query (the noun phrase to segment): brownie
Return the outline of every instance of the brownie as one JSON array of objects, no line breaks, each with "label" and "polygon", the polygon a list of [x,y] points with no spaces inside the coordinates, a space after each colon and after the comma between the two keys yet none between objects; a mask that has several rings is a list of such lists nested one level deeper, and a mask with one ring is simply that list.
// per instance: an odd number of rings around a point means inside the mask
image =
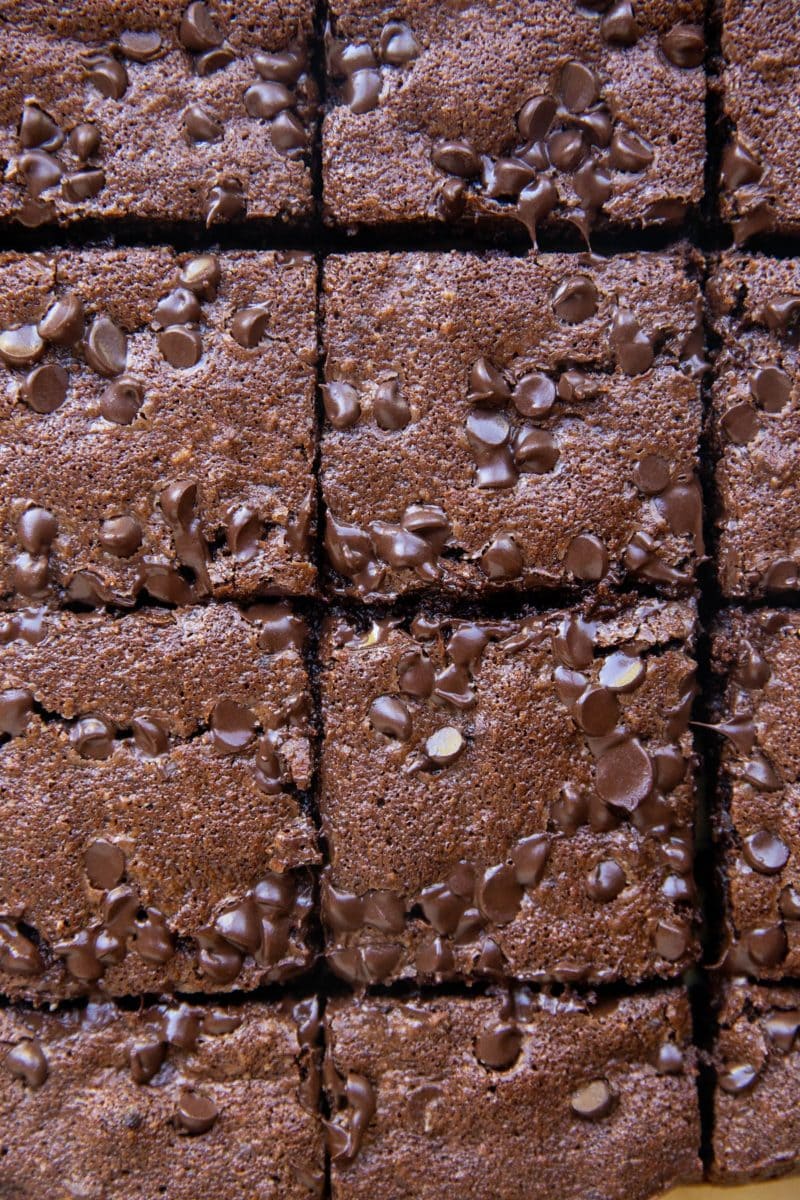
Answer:
[{"label": "brownie", "polygon": [[108,1001],[46,1015],[11,1006],[0,1010],[0,1119],[3,1147],[0,1162],[0,1193],[9,1200],[42,1200],[43,1196],[127,1200],[168,1196],[171,1200],[281,1198],[304,1200],[323,1195],[323,1130],[316,1115],[318,1015],[315,999],[289,1004],[246,1003],[235,1006],[205,1007],[166,1003],[125,1012]]},{"label": "brownie", "polygon": [[800,989],[796,986],[760,986],[739,981],[726,984],[720,996],[719,1026],[714,1053],[716,1080],[711,1178],[720,1183],[743,1183],[756,1178],[770,1178],[800,1168],[800,1040],[797,1036],[800,1025]]},{"label": "brownie", "polygon": [[697,957],[694,932],[692,740],[687,728],[694,692],[694,605],[631,599],[615,612],[563,611],[504,620],[439,618],[421,612],[409,622],[387,617],[362,634],[352,621],[330,618],[323,630],[321,817],[330,857],[321,885],[329,964],[354,984],[417,976],[426,981],[495,974],[538,981],[605,982],[677,975]]},{"label": "brownie", "polygon": [[738,243],[760,233],[800,233],[800,186],[796,163],[800,150],[800,111],[796,102],[800,84],[800,27],[795,6],[780,0],[717,0],[722,24],[722,59],[720,76],[721,114],[725,135],[720,174],[720,205],[722,218],[731,224]]},{"label": "brownie", "polygon": [[558,999],[520,989],[505,995],[395,999],[334,1000],[327,1008],[325,1077],[332,1115],[327,1129],[333,1200],[401,1199],[445,1200],[456,1195],[471,1200],[494,1196],[509,1200],[642,1200],[671,1185],[699,1179],[700,1130],[689,1007],[684,990],[673,988],[596,1003],[567,994]]},{"label": "brownie", "polygon": [[324,273],[325,419],[321,471],[327,518],[325,541],[335,589],[374,598],[425,588],[482,594],[497,588],[550,588],[633,579],[677,589],[689,584],[703,552],[701,492],[696,478],[703,343],[696,257],[684,246],[674,252],[619,256],[606,261],[573,255],[355,254],[327,258]]},{"label": "brownie", "polygon": [[166,249],[119,249],[0,255],[0,474],[0,596],[7,601],[41,599],[129,605],[142,593],[172,604],[188,604],[204,597],[247,599],[260,595],[307,594],[315,588],[312,554],[314,514],[315,265],[311,256],[280,253],[176,254]]},{"label": "brownie", "polygon": [[763,610],[751,613],[732,611],[719,617],[712,638],[713,664],[721,683],[717,729],[722,738],[715,825],[725,886],[726,924],[723,950],[727,971],[771,979],[800,974],[800,722],[796,699],[800,686],[800,612]]},{"label": "brownie", "polygon": [[308,70],[314,5],[305,0],[211,0],[207,3],[182,0],[73,0],[59,8],[46,0],[0,0],[0,153],[6,170],[0,185],[0,217],[34,228],[51,221],[66,224],[85,218],[204,222],[208,225],[251,218],[305,223],[313,211],[310,159],[316,121],[316,86]]},{"label": "brownie", "polygon": [[721,588],[728,597],[760,598],[769,593],[796,592],[800,586],[800,496],[796,449],[800,433],[800,260],[727,253],[721,256],[709,280],[709,306],[719,344],[715,367],[712,422],[714,440],[718,539],[717,567]]},{"label": "brownie", "polygon": [[0,625],[0,732],[0,991],[41,1001],[92,991],[121,995],[172,990],[213,992],[284,979],[306,968],[313,958],[307,930],[312,904],[311,865],[317,863],[316,831],[301,801],[311,775],[310,700],[303,653],[304,623],[284,606],[264,604],[242,611],[231,605],[137,612],[114,619],[104,613],[53,613],[29,609],[6,615]]},{"label": "brownie", "polygon": [[329,222],[347,226],[425,222],[510,224],[512,229],[527,228],[534,242],[540,224],[575,225],[586,236],[593,225],[640,226],[680,223],[702,198],[705,156],[704,0],[594,0],[581,4],[558,0],[482,0],[469,4],[409,0],[388,6],[375,0],[333,0],[328,6],[332,26],[327,47],[327,106],[322,135],[324,213]]}]

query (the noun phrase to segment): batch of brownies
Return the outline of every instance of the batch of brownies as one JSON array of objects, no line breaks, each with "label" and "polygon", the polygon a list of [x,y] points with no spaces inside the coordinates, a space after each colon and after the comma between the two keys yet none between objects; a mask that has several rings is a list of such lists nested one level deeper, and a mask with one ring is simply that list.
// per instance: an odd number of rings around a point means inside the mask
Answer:
[{"label": "batch of brownies", "polygon": [[0,1198],[24,1200],[641,1200],[682,1181],[766,1178],[800,1167],[800,11],[792,0],[207,0],[0,0]]}]

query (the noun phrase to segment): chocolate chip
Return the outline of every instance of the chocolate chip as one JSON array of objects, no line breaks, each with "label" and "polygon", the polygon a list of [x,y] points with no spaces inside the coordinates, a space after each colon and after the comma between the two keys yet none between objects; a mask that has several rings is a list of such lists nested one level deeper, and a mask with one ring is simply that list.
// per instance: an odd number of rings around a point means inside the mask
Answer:
[{"label": "chocolate chip", "polygon": [[160,1069],[166,1057],[167,1048],[164,1042],[157,1040],[137,1043],[131,1047],[129,1057],[131,1075],[135,1083],[142,1085],[149,1083],[156,1075]]},{"label": "chocolate chip", "polygon": [[29,372],[20,389],[20,393],[32,409],[41,414],[51,413],[60,407],[66,399],[68,384],[68,376],[66,371],[59,363],[46,363]]},{"label": "chocolate chip", "polygon": [[790,885],[788,885],[781,890],[779,905],[780,911],[782,916],[789,920],[800,921],[800,890]]},{"label": "chocolate chip", "polygon": [[183,115],[184,125],[189,139],[197,143],[212,143],[221,139],[224,131],[221,123],[200,104],[196,103],[188,106]]},{"label": "chocolate chip", "polygon": [[296,83],[303,69],[303,61],[299,54],[293,51],[271,52],[257,51],[253,57],[253,62],[259,74],[263,79],[283,83],[291,86]]},{"label": "chocolate chip", "polygon": [[257,725],[255,717],[250,709],[230,700],[219,700],[211,713],[210,723],[213,743],[216,749],[224,754],[236,754],[247,748],[254,739]]},{"label": "chocolate chip", "polygon": [[431,153],[432,161],[437,168],[450,174],[465,179],[473,178],[480,174],[481,166],[480,160],[468,142],[461,140],[441,140],[434,143]]},{"label": "chocolate chip", "polygon": [[361,413],[360,403],[356,389],[351,385],[342,381],[334,381],[323,386],[322,390],[324,407],[327,418],[336,429],[342,430],[350,427],[358,421]]},{"label": "chocolate chip", "polygon": [[605,1080],[599,1079],[592,1081],[573,1092],[570,1101],[570,1105],[573,1112],[580,1117],[587,1120],[598,1120],[608,1116],[613,1107],[614,1098],[610,1088]]},{"label": "chocolate chip", "polygon": [[588,666],[593,662],[594,652],[591,630],[580,617],[567,616],[563,619],[553,640],[554,655],[567,667],[580,669]]},{"label": "chocolate chip", "polygon": [[610,859],[599,862],[588,874],[586,880],[586,891],[590,898],[601,903],[607,903],[613,900],[624,890],[627,881],[624,871],[616,861]]},{"label": "chocolate chip", "polygon": [[88,846],[84,855],[84,864],[87,875],[92,886],[99,889],[108,890],[113,889],[123,878],[125,871],[125,856],[121,849],[116,845],[108,841],[98,840]]},{"label": "chocolate chip", "polygon": [[248,349],[255,348],[263,338],[269,322],[269,315],[267,310],[260,306],[251,306],[239,310],[235,313],[231,326],[231,334],[235,341],[241,346]]},{"label": "chocolate chip", "polygon": [[87,169],[68,176],[62,181],[62,196],[71,203],[80,203],[97,195],[105,185],[106,179],[104,171],[100,169]]},{"label": "chocolate chip", "polygon": [[222,35],[216,26],[206,4],[201,2],[192,2],[188,7],[182,18],[179,30],[179,38],[182,45],[187,49],[194,52],[200,52],[212,49],[220,45],[223,40]]},{"label": "chocolate chip", "polygon": [[587,582],[597,582],[606,575],[609,566],[608,555],[604,544],[595,534],[585,533],[576,536],[570,541],[564,561],[565,570],[579,580]]},{"label": "chocolate chip", "polygon": [[388,695],[383,695],[375,699],[370,706],[369,713],[369,719],[374,729],[388,737],[401,741],[408,741],[411,736],[412,728],[411,718],[407,708],[403,701],[396,697]]},{"label": "chocolate chip", "polygon": [[517,204],[517,217],[524,224],[528,231],[534,247],[536,243],[538,225],[552,212],[559,200],[558,192],[552,180],[545,178],[540,178],[523,189],[519,196]]},{"label": "chocolate chip", "polygon": [[108,376],[120,375],[125,369],[127,358],[127,338],[124,332],[108,317],[101,315],[94,318],[83,343],[85,357],[92,368],[99,373]]},{"label": "chocolate chip", "polygon": [[779,413],[789,401],[791,390],[791,381],[787,374],[779,368],[774,366],[768,366],[755,370],[750,376],[750,389],[758,404],[768,413]]},{"label": "chocolate chip", "polygon": [[730,1094],[739,1094],[751,1088],[756,1081],[759,1073],[755,1067],[746,1063],[729,1066],[718,1072],[717,1081],[722,1090]]},{"label": "chocolate chip", "polygon": [[277,115],[270,124],[270,137],[273,147],[278,153],[294,156],[308,145],[309,135],[298,116],[290,111],[286,110]]},{"label": "chocolate chip", "polygon": [[427,739],[425,745],[425,751],[429,760],[436,766],[447,766],[456,761],[463,751],[466,744],[460,730],[452,726],[444,726],[438,730]]},{"label": "chocolate chip", "polygon": [[513,487],[518,477],[512,456],[507,446],[503,446],[495,452],[483,452],[476,474],[476,486],[485,489],[501,489]]},{"label": "chocolate chip", "polygon": [[607,735],[615,728],[619,715],[619,705],[614,693],[604,687],[589,686],[580,696],[575,704],[575,717],[583,732],[592,737],[601,737]]},{"label": "chocolate chip", "polygon": [[420,46],[412,31],[406,23],[398,21],[390,21],[384,27],[381,33],[380,42],[381,56],[383,61],[394,66],[402,66],[416,58],[420,52]]},{"label": "chocolate chip", "polygon": [[101,141],[100,133],[95,125],[91,123],[85,122],[75,126],[69,135],[68,148],[80,161],[85,162],[99,149]]},{"label": "chocolate chip", "polygon": [[178,325],[167,328],[158,334],[158,347],[164,358],[176,369],[188,369],[197,364],[202,356],[203,350],[202,338],[199,331]]},{"label": "chocolate chip", "polygon": [[336,75],[350,76],[357,70],[377,67],[377,60],[371,47],[365,40],[363,42],[345,44],[338,52],[334,51],[332,56],[333,60],[331,65]]},{"label": "chocolate chip", "polygon": [[512,393],[512,400],[517,410],[524,416],[536,419],[541,419],[549,414],[555,402],[556,396],[556,389],[552,380],[545,375],[538,372],[534,372],[524,375],[515,386]]},{"label": "chocolate chip", "polygon": [[148,758],[156,758],[167,752],[169,745],[167,732],[159,720],[150,716],[139,715],[133,718],[131,724],[135,744],[140,753]]},{"label": "chocolate chip", "polygon": [[800,1025],[800,1010],[789,1010],[785,1011],[771,1011],[764,1020],[764,1027],[769,1037],[781,1053],[788,1054],[793,1050],[795,1041]]},{"label": "chocolate chip", "polygon": [[100,528],[99,541],[104,550],[113,555],[120,558],[128,558],[138,550],[142,542],[142,531],[137,519],[124,515],[103,521]]},{"label": "chocolate chip", "polygon": [[294,96],[284,84],[274,81],[260,81],[248,88],[244,95],[244,102],[247,113],[253,118],[271,119],[283,110],[291,107],[294,103]]},{"label": "chocolate chip", "polygon": [[506,864],[488,868],[484,873],[479,887],[478,902],[481,910],[487,919],[498,925],[504,925],[513,921],[517,914],[524,894],[522,886],[518,880],[514,869]]},{"label": "chocolate chip", "polygon": [[373,68],[364,68],[353,72],[346,80],[343,91],[343,99],[353,113],[364,114],[374,110],[378,107],[382,84],[380,72]]},{"label": "chocolate chip", "polygon": [[527,142],[539,142],[545,138],[554,120],[557,109],[556,101],[549,95],[538,95],[528,99],[523,106],[517,116],[517,125],[522,138]]},{"label": "chocolate chip", "polygon": [[106,98],[119,100],[124,94],[128,86],[128,77],[124,65],[112,57],[100,54],[91,54],[84,59],[84,70],[90,83]]},{"label": "chocolate chip", "polygon": [[705,55],[705,39],[702,27],[698,25],[686,24],[677,24],[663,36],[660,43],[662,51],[667,59],[676,66],[683,68],[693,68],[701,65]]},{"label": "chocolate chip", "polygon": [[411,419],[411,412],[408,403],[401,395],[399,382],[395,380],[388,380],[377,387],[373,406],[373,410],[378,427],[387,431],[397,431],[406,427]]},{"label": "chocolate chip", "polygon": [[195,59],[194,66],[198,75],[205,78],[217,71],[224,69],[234,61],[236,56],[229,45],[220,45],[198,55]]},{"label": "chocolate chip", "polygon": [[475,408],[468,415],[466,425],[468,439],[474,451],[481,452],[498,448],[507,442],[510,435],[510,425],[504,414],[492,409]]},{"label": "chocolate chip", "polygon": [[656,1069],[660,1075],[673,1075],[682,1074],[684,1070],[684,1058],[682,1050],[672,1042],[663,1042],[659,1049]]},{"label": "chocolate chip", "polygon": [[33,507],[23,511],[18,524],[18,537],[25,550],[34,555],[40,554],[48,551],[58,532],[58,522],[51,512],[41,507]]},{"label": "chocolate chip", "polygon": [[24,103],[19,129],[19,139],[23,148],[29,149],[38,148],[51,151],[59,149],[63,142],[63,135],[54,120],[33,102],[28,101]]},{"label": "chocolate chip", "polygon": [[[209,1098],[199,1093],[183,1089],[176,1113],[176,1120],[179,1130],[193,1136],[200,1135],[209,1131],[218,1119],[219,1111],[215,1103]],[[190,9],[205,8],[202,4],[191,4]]]},{"label": "chocolate chip", "polygon": [[3,1060],[6,1070],[15,1078],[23,1080],[28,1087],[39,1088],[46,1082],[49,1072],[47,1060],[37,1039],[31,1038],[22,1040],[14,1045],[8,1052]]},{"label": "chocolate chip", "polygon": [[206,202],[205,213],[206,226],[210,227],[216,220],[234,220],[244,216],[246,209],[245,201],[241,193],[241,185],[232,181],[224,181],[211,188]]},{"label": "chocolate chip", "polygon": [[548,834],[535,834],[518,841],[511,851],[511,858],[514,865],[515,877],[520,884],[528,888],[537,886],[542,879],[549,853],[550,843]]},{"label": "chocolate chip", "polygon": [[560,456],[560,450],[554,438],[546,431],[524,426],[518,432],[514,444],[514,461],[519,471],[527,473],[544,474],[553,470]]},{"label": "chocolate chip", "polygon": [[643,171],[653,162],[654,152],[649,143],[634,131],[618,127],[614,132],[610,145],[610,159],[613,166],[620,171],[631,173],[638,173]]},{"label": "chocolate chip", "polygon": [[721,173],[721,183],[725,189],[733,191],[759,181],[763,173],[763,168],[753,153],[735,136],[735,135],[723,151]]},{"label": "chocolate chip", "polygon": [[59,346],[69,347],[75,345],[82,337],[84,330],[84,310],[82,301],[77,295],[70,293],[55,302],[40,321],[37,327],[39,335],[46,341]]},{"label": "chocolate chip", "polygon": [[597,762],[595,783],[598,793],[605,803],[612,807],[631,812],[635,811],[651,792],[654,780],[652,764],[646,751],[637,738],[629,736],[606,751]]},{"label": "chocolate chip", "polygon": [[122,375],[107,386],[101,396],[99,406],[101,414],[105,419],[114,423],[125,425],[132,423],[139,411],[144,400],[143,385],[130,375]]},{"label": "chocolate chip", "polygon": [[567,173],[576,170],[584,160],[589,150],[581,130],[575,129],[558,131],[550,135],[547,142],[547,150],[551,161],[558,170]]},{"label": "chocolate chip", "polygon": [[595,314],[598,306],[598,294],[595,284],[587,275],[578,275],[566,278],[556,289],[553,295],[553,308],[559,319],[571,324],[581,323]]},{"label": "chocolate chip", "polygon": [[69,739],[71,744],[81,757],[96,760],[102,760],[108,758],[112,754],[114,745],[114,728],[105,718],[97,716],[90,716],[78,720],[70,731]]},{"label": "chocolate chip", "polygon": [[756,437],[760,428],[760,422],[756,411],[753,406],[745,401],[741,401],[725,412],[721,419],[721,426],[728,439],[735,445],[746,445]]},{"label": "chocolate chip", "polygon": [[670,468],[666,460],[660,454],[646,454],[638,461],[633,472],[634,481],[639,489],[647,495],[656,495],[666,488],[670,480]]},{"label": "chocolate chip", "polygon": [[29,690],[21,688],[13,688],[0,692],[0,734],[6,734],[12,737],[22,736],[27,728],[33,708],[34,697]]},{"label": "chocolate chip", "polygon": [[746,938],[747,948],[752,959],[760,966],[768,968],[775,967],[784,960],[788,951],[788,943],[784,926],[779,924],[754,928],[748,933]]},{"label": "chocolate chip", "polygon": [[766,830],[761,830],[750,835],[744,839],[742,846],[744,857],[748,864],[756,871],[762,874],[771,875],[780,873],[787,864],[789,857],[789,849],[780,838]]},{"label": "chocolate chip", "polygon": [[638,41],[641,32],[635,19],[631,0],[615,0],[601,18],[600,29],[601,37],[611,45],[632,46]]},{"label": "chocolate chip", "polygon": [[483,1030],[475,1039],[475,1055],[482,1064],[492,1069],[501,1070],[510,1068],[518,1059],[522,1043],[522,1034],[511,1024],[504,1024],[491,1029]]},{"label": "chocolate chip", "polygon": [[161,53],[162,41],[160,34],[156,31],[125,31],[120,35],[118,43],[119,49],[123,56],[138,63],[144,63],[152,61]]},{"label": "chocolate chip", "polygon": [[153,322],[157,327],[164,328],[171,325],[192,323],[198,321],[201,315],[200,305],[193,291],[184,287],[178,287],[160,300],[156,306],[153,316]]},{"label": "chocolate chip", "polygon": [[468,392],[467,398],[469,402],[486,406],[501,406],[511,397],[510,389],[499,370],[485,358],[481,357],[475,362],[470,370]]},{"label": "chocolate chip", "polygon": [[604,660],[601,669],[599,678],[602,685],[613,692],[627,693],[636,689],[644,680],[646,673],[646,664],[644,660],[630,656],[624,652],[615,652]]},{"label": "chocolate chip", "polygon": [[507,534],[501,534],[493,539],[480,558],[480,566],[485,575],[490,579],[497,582],[517,578],[522,572],[524,564],[522,554],[512,536]]},{"label": "chocolate chip", "polygon": [[209,301],[215,299],[221,276],[221,270],[218,258],[212,254],[204,254],[190,259],[183,264],[179,278],[182,285],[204,299]]},{"label": "chocolate chip", "polygon": [[569,61],[562,70],[560,81],[560,91],[566,107],[573,113],[580,113],[589,108],[597,100],[599,90],[597,80],[590,68],[577,61]]},{"label": "chocolate chip", "polygon": [[10,330],[0,332],[0,357],[9,367],[23,367],[37,363],[45,351],[45,344],[39,334],[35,325],[29,324]]},{"label": "chocolate chip", "polygon": [[656,951],[659,956],[670,962],[678,961],[686,952],[689,942],[689,936],[685,926],[668,921],[659,921],[656,927],[654,942]]}]

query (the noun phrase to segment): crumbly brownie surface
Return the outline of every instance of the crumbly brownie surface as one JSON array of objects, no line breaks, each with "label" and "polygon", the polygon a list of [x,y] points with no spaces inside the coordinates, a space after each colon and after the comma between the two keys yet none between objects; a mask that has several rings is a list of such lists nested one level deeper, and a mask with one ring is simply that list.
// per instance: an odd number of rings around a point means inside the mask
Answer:
[{"label": "crumbly brownie surface", "polygon": [[763,610],[755,613],[729,612],[719,619],[713,637],[714,667],[722,679],[718,730],[723,736],[716,822],[726,893],[727,917],[725,965],[729,971],[776,979],[800,974],[800,734],[797,697],[800,686],[800,612]]},{"label": "crumbly brownie surface", "polygon": [[796,102],[800,85],[800,27],[795,6],[780,0],[722,0],[720,7],[722,26],[721,105],[728,136],[723,152],[719,184],[722,215],[731,225],[739,243],[756,233],[800,233],[800,186],[796,162],[800,149],[800,111]]},{"label": "crumbly brownie surface", "polygon": [[325,1075],[332,1112],[328,1132],[334,1200],[400,1199],[441,1200],[457,1195],[472,1200],[496,1195],[508,1200],[585,1200],[642,1200],[673,1184],[699,1179],[699,1119],[688,1003],[683,990],[667,989],[597,1005],[572,997],[533,996],[521,989],[512,994],[408,1001],[378,998],[333,1001],[327,1011],[327,1057]]},{"label": "crumbly brownie surface", "polygon": [[314,999],[279,1005],[250,1002],[228,1007],[161,1004],[126,1012],[107,1002],[47,1015],[13,1007],[0,1009],[0,1118],[3,1152],[0,1162],[0,1192],[8,1200],[64,1200],[79,1196],[91,1200],[152,1200],[163,1194],[173,1200],[197,1200],[198,1195],[219,1200],[307,1200],[322,1195],[324,1177],[322,1128],[316,1114],[318,1018]]},{"label": "crumbly brownie surface", "polygon": [[313,208],[310,151],[316,117],[316,88],[308,73],[313,6],[305,0],[212,0],[208,3],[179,0],[116,0],[112,6],[92,0],[74,0],[60,9],[45,0],[0,0],[0,155],[7,166],[0,188],[0,216],[33,228],[54,221],[64,224],[83,218],[130,218],[217,223],[254,217],[296,221],[308,219]]},{"label": "crumbly brownie surface", "polygon": [[252,987],[299,972],[312,960],[306,931],[312,902],[309,866],[318,860],[315,831],[296,794],[310,780],[310,702],[303,654],[304,624],[281,605],[263,605],[241,612],[234,606],[211,605],[193,610],[141,612],[114,619],[106,615],[22,611],[5,617],[0,630],[4,644],[0,666],[0,839],[0,985],[4,993],[45,999],[98,990],[117,996],[177,989],[193,992]]},{"label": "crumbly brownie surface", "polygon": [[329,5],[333,32],[328,43],[328,110],[323,122],[324,205],[328,221],[346,225],[479,219],[523,223],[534,237],[542,222],[574,222],[583,232],[597,222],[636,226],[679,221],[702,199],[705,153],[703,0],[578,5],[567,0],[486,0],[466,6],[453,0],[410,0],[390,7],[368,0],[335,0]]},{"label": "crumbly brownie surface", "polygon": [[207,595],[236,598],[312,592],[316,575],[311,559],[315,490],[312,476],[316,343],[314,262],[310,256],[275,253],[175,254],[163,248],[0,256],[0,469],[4,482],[0,499],[0,590],[5,599],[61,599],[128,604],[141,592],[172,603],[187,604]]},{"label": "crumbly brownie surface", "polygon": [[477,592],[500,588],[549,588],[630,578],[672,587],[687,586],[703,553],[701,492],[695,476],[701,413],[698,382],[703,350],[698,286],[689,273],[694,262],[688,251],[591,261],[574,255],[357,254],[327,259],[324,274],[325,421],[321,471],[327,514],[325,541],[336,589],[376,598],[422,588]]},{"label": "crumbly brownie surface", "polygon": [[718,573],[725,596],[762,598],[767,593],[797,591],[800,586],[800,478],[796,450],[800,434],[800,355],[797,348],[800,329],[800,261],[730,253],[722,255],[709,281],[711,317],[721,343],[716,359],[713,392],[713,425],[716,454],[717,521],[719,530]]},{"label": "crumbly brownie surface", "polygon": [[712,1180],[724,1183],[744,1183],[755,1178],[770,1178],[800,1168],[800,1003],[800,990],[797,986],[767,987],[737,981],[724,986],[720,1000],[719,1025],[714,1054],[717,1086],[715,1091]]},{"label": "crumbly brownie surface", "polygon": [[330,619],[323,633],[321,817],[331,861],[323,877],[322,904],[330,964],[342,977],[360,983],[415,976],[429,981],[482,974],[582,982],[678,975],[696,956],[692,870],[693,821],[692,748],[687,726],[694,690],[694,606],[643,601],[593,617],[574,610],[510,621],[436,619],[420,614],[409,625],[387,618],[362,634],[349,622]]}]

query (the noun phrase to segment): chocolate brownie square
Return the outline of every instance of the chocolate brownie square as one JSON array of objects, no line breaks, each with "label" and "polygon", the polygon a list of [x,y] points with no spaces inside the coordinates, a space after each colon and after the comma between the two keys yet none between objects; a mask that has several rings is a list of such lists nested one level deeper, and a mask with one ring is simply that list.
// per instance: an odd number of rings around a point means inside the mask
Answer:
[{"label": "chocolate brownie square", "polygon": [[563,0],[482,0],[469,4],[413,0],[387,6],[374,0],[331,0],[327,52],[327,108],[322,130],[324,210],[328,222],[346,226],[437,222],[503,224],[535,236],[540,225],[575,226],[586,236],[593,225],[640,226],[680,223],[702,198],[705,157],[704,3],[700,0],[594,0],[581,4]]},{"label": "chocolate brownie square", "polygon": [[3,1147],[0,1159],[0,1193],[9,1200],[43,1200],[44,1196],[154,1200],[163,1194],[173,1200],[196,1200],[200,1196],[223,1200],[252,1200],[255,1196],[307,1200],[322,1195],[324,1176],[323,1130],[316,1113],[318,1016],[314,998],[291,1004],[243,1003],[235,1006],[205,1007],[166,1003],[123,1011],[108,1001],[48,1014],[12,1007],[0,1009],[0,1121]]},{"label": "chocolate brownie square", "polygon": [[694,932],[692,740],[687,728],[694,692],[694,605],[633,599],[614,611],[559,611],[512,620],[462,619],[419,613],[411,620],[384,618],[363,633],[353,621],[330,618],[323,629],[321,816],[331,862],[323,874],[322,907],[330,965],[343,977],[358,984],[417,977],[426,981],[485,975],[571,982],[635,981],[678,974],[697,957]]},{"label": "chocolate brownie square", "polygon": [[305,0],[208,0],[115,0],[114,4],[76,0],[59,7],[46,0],[0,0],[0,154],[6,171],[0,183],[0,217],[34,228],[51,221],[66,224],[85,218],[202,221],[209,225],[252,218],[305,223],[313,211],[310,159],[316,121],[316,86],[308,69],[314,5]]},{"label": "chocolate brownie square", "polygon": [[759,986],[739,981],[725,984],[720,997],[719,1026],[714,1053],[716,1081],[711,1179],[721,1183],[744,1183],[750,1180],[771,1178],[800,1168],[800,1011],[800,989],[796,986]]},{"label": "chocolate brownie square", "polygon": [[315,360],[315,265],[311,256],[274,253],[176,254],[166,249],[127,249],[0,255],[0,552],[0,594],[7,602],[45,599],[128,605],[141,593],[176,605],[208,597],[247,599],[260,595],[310,593],[316,584],[312,555],[315,492],[313,477]]},{"label": "chocolate brownie square", "polygon": [[689,585],[703,553],[701,492],[696,477],[701,408],[698,381],[704,351],[694,254],[684,248],[671,253],[622,256],[603,261],[571,255],[485,256],[456,253],[362,253],[328,258],[324,273],[325,414],[321,471],[327,513],[326,546],[336,589],[375,599],[424,588],[481,594],[499,588],[553,588],[633,578],[675,589]]},{"label": "chocolate brownie square", "polygon": [[731,224],[738,243],[758,233],[800,233],[800,185],[796,163],[800,148],[800,111],[796,102],[800,84],[800,28],[796,7],[781,0],[718,0],[722,26],[721,111],[726,138],[722,155],[720,179],[721,216]]},{"label": "chocolate brownie square", "polygon": [[721,683],[717,731],[723,736],[716,815],[716,828],[726,893],[725,967],[733,974],[747,973],[772,979],[800,974],[800,721],[796,702],[800,683],[800,612],[764,610],[752,613],[730,611],[719,619],[713,634],[713,664]]},{"label": "chocolate brownie square", "polygon": [[716,359],[713,392],[713,432],[715,441],[719,580],[726,597],[760,598],[769,593],[796,591],[800,586],[800,491],[796,449],[800,434],[800,261],[730,253],[722,255],[708,282],[711,316],[720,344]]},{"label": "chocolate brownie square", "polygon": [[112,996],[171,991],[213,992],[284,979],[307,968],[313,956],[307,933],[313,894],[310,867],[318,861],[315,829],[300,800],[311,774],[310,701],[303,653],[304,623],[280,604],[239,608],[214,604],[190,609],[142,611],[115,619],[105,614],[22,610],[5,616],[0,627],[0,862],[0,991],[43,1001],[97,990]]},{"label": "chocolate brownie square", "polygon": [[518,989],[508,994],[457,997],[338,999],[326,1012],[327,1056],[325,1076],[332,1114],[328,1129],[333,1200],[406,1200],[447,1200],[455,1195],[471,1200],[494,1196],[509,1200],[642,1200],[674,1184],[698,1180],[700,1129],[689,1006],[683,989],[668,989],[596,1003],[567,993],[559,999]]}]

